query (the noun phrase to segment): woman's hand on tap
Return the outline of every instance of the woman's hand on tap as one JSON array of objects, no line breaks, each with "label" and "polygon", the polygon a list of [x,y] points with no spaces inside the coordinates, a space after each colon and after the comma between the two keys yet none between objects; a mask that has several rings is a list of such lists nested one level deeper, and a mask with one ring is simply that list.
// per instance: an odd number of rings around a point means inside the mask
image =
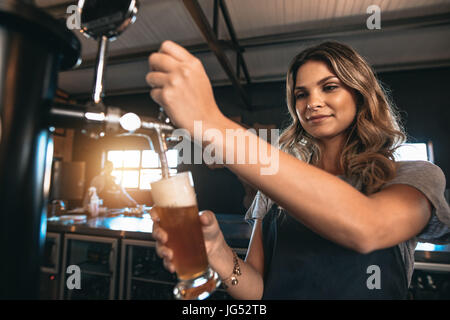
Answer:
[{"label": "woman's hand on tap", "polygon": [[186,49],[171,41],[164,41],[161,46],[158,52],[151,54],[149,57],[150,72],[146,75],[146,82],[150,85],[151,89],[150,94],[153,100],[163,107],[171,120],[176,126],[186,129],[192,136],[194,129],[194,121],[202,121],[202,125],[214,126],[221,123],[223,116],[218,107],[215,101],[211,84],[200,60],[189,53]]}]

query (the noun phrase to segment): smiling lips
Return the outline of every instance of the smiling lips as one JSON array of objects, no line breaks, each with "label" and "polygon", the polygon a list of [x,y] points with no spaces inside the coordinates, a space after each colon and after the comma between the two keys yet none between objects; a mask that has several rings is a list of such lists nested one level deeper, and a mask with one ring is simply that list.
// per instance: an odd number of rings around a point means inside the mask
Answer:
[{"label": "smiling lips", "polygon": [[317,116],[312,116],[306,120],[310,121],[309,122],[317,123],[322,121],[332,116],[330,115],[315,115]]}]

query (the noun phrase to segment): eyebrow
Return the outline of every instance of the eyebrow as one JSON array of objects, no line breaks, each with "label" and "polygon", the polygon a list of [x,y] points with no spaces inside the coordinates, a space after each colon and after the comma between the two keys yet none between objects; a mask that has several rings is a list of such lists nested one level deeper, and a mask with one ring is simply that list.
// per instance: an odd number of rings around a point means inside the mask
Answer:
[{"label": "eyebrow", "polygon": [[[317,85],[320,85],[329,80],[332,78],[334,78],[338,79],[339,78],[333,75],[330,76],[328,76],[322,79],[317,82]],[[294,88],[294,91],[297,90],[305,89],[305,87],[303,86],[299,86]]]}]

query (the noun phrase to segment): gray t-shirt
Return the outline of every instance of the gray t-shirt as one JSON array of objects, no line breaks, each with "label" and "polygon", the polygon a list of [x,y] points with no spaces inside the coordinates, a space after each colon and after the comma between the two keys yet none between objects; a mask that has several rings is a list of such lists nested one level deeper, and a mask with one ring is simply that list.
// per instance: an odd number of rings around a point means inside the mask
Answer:
[{"label": "gray t-shirt", "polygon": [[[400,161],[395,178],[384,185],[383,188],[395,184],[403,184],[411,186],[419,190],[425,195],[432,205],[432,212],[431,217],[424,229],[415,237],[398,245],[404,262],[409,286],[414,266],[414,252],[417,242],[427,242],[439,244],[450,243],[450,210],[449,205],[445,199],[444,195],[446,184],[445,176],[439,167],[427,161]],[[272,206],[274,202],[260,191],[258,191],[252,204],[245,215],[245,219],[250,222],[254,219],[262,219]],[[361,181],[354,179],[352,180],[342,176],[337,176],[348,183],[360,191],[362,186]]]}]

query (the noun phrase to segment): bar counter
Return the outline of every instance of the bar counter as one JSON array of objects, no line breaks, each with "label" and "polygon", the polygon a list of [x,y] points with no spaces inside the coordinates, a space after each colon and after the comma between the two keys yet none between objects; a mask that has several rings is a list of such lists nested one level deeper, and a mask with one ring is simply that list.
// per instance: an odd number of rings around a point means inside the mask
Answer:
[{"label": "bar counter", "polygon": [[[150,241],[154,240],[152,236],[153,223],[148,212],[146,211],[140,217],[123,214],[115,214],[115,216],[102,216],[90,219],[88,215],[66,215],[59,217],[52,217],[47,220],[47,232],[64,233],[71,233],[127,239],[144,240]],[[243,216],[234,214],[215,214],[227,242],[231,247],[247,248],[251,233],[251,226],[244,220]],[[81,217],[86,216],[85,220]]]},{"label": "bar counter", "polygon": [[[147,206],[142,214],[132,215],[128,209],[109,210],[107,215],[93,218],[80,211],[70,211],[61,216],[50,217],[47,221],[47,233],[43,263],[41,267],[41,299],[60,299],[67,300],[90,299],[164,299],[173,299],[172,290],[177,280],[175,275],[168,272],[164,267],[161,259],[157,257],[155,250],[155,242],[152,236],[153,224]],[[218,221],[228,245],[234,248],[241,258],[245,257],[251,233],[251,227],[244,219],[242,215],[224,214],[216,214]],[[79,289],[71,287],[67,284],[71,275],[70,270],[75,267],[79,268],[81,281]],[[221,288],[214,293],[213,299],[230,299],[225,290]]]}]

